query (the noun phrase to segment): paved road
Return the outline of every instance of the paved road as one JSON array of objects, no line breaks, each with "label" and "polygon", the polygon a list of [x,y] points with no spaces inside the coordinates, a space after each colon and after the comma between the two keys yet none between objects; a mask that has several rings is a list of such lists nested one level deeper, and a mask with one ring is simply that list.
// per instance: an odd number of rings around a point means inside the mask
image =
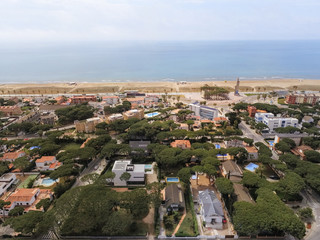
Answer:
[{"label": "paved road", "polygon": [[[248,138],[250,138],[254,140],[254,143],[258,142],[262,142],[264,144],[268,147],[270,147],[264,140],[264,139],[261,135],[256,133],[254,129],[251,129],[249,125],[245,124],[246,123],[242,121],[239,125],[239,129],[243,132],[243,135]],[[273,150],[272,149],[272,154],[273,154],[272,158],[276,160],[280,159],[279,158],[278,154]]]},{"label": "paved road", "polygon": [[308,206],[308,207],[312,208],[314,217],[314,221],[312,224],[312,228],[309,230],[308,230],[305,240],[319,240],[320,238],[320,196],[314,191],[309,190],[304,190],[301,192],[304,199],[303,198],[302,206],[304,207]]},{"label": "paved road", "polygon": [[88,164],[88,165],[77,178],[77,179],[73,186],[74,187],[87,185],[87,183],[80,180],[83,176],[88,175],[86,174],[96,173],[100,175],[106,166],[107,164],[106,160],[98,158],[97,158],[93,160]]}]

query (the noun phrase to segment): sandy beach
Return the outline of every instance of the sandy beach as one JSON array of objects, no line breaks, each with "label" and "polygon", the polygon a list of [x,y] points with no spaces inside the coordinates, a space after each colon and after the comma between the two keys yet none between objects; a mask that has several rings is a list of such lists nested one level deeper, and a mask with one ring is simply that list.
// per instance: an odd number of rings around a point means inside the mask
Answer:
[{"label": "sandy beach", "polygon": [[[233,92],[236,82],[237,81],[216,81],[188,82],[184,84],[174,82],[164,82],[112,82],[104,83],[106,82],[92,83],[78,83],[75,85],[71,85],[67,83],[30,84],[0,84],[0,95],[15,94],[73,94],[110,93],[128,90],[137,90],[149,93],[178,92],[199,92],[201,86],[207,84],[211,86],[215,86],[224,87]],[[240,81],[240,91],[245,92],[268,92],[274,90],[281,90],[285,89],[292,90],[305,90],[320,91],[320,80],[308,80],[286,79],[272,79],[270,80],[246,80]]]}]

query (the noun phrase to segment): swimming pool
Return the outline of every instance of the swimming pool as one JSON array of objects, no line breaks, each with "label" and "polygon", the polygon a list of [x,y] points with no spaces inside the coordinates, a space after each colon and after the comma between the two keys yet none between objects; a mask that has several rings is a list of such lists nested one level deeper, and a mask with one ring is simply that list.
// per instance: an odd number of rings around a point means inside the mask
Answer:
[{"label": "swimming pool", "polygon": [[268,141],[268,142],[270,146],[274,146],[274,141]]},{"label": "swimming pool", "polygon": [[47,187],[51,186],[55,183],[59,181],[60,180],[56,180],[56,181],[52,179],[48,178],[45,178],[44,180],[43,178],[40,185]]},{"label": "swimming pool", "polygon": [[244,168],[252,172],[254,172],[259,166],[259,165],[252,163],[250,163]]},{"label": "swimming pool", "polygon": [[215,144],[215,148],[217,149],[221,149],[221,148],[220,144]]},{"label": "swimming pool", "polygon": [[151,170],[153,168],[151,164],[146,164],[145,167],[145,169],[150,169]]},{"label": "swimming pool", "polygon": [[149,113],[145,114],[145,117],[148,118],[154,117],[159,115],[161,113],[157,112],[152,112],[154,113]]},{"label": "swimming pool", "polygon": [[166,177],[166,182],[171,183],[176,183],[180,182],[180,181],[178,177]]}]

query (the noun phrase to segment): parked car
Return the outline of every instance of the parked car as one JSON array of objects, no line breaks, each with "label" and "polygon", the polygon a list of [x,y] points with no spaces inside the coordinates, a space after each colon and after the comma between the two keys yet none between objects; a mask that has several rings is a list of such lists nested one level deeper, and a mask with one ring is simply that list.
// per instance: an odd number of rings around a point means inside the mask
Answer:
[{"label": "parked car", "polygon": [[276,175],[270,175],[269,178],[275,180],[279,180],[280,178]]}]

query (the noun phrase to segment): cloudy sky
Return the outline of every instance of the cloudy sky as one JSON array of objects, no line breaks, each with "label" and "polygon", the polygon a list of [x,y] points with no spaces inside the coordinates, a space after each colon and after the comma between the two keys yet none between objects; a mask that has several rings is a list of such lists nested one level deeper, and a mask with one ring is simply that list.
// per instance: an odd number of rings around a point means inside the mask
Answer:
[{"label": "cloudy sky", "polygon": [[320,39],[320,0],[315,0],[0,0],[0,42],[59,41],[135,40],[243,40],[298,39]]}]

